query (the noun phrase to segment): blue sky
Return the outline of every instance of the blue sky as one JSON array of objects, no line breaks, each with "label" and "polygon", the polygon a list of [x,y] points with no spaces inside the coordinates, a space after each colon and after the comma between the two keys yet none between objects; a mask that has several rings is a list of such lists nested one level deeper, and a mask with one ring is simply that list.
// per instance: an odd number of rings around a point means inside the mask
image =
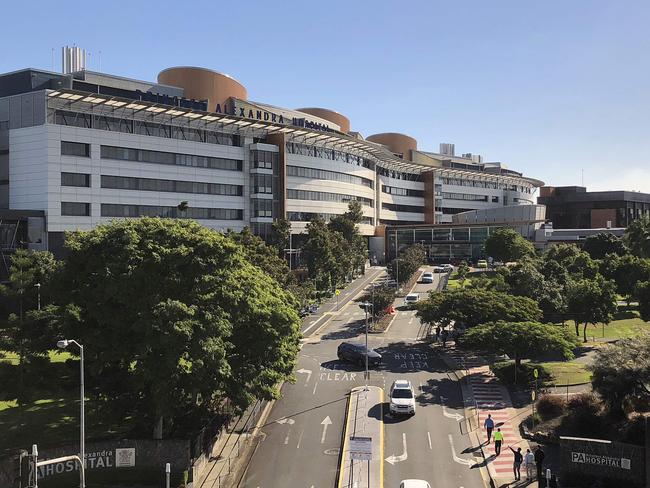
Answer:
[{"label": "blue sky", "polygon": [[248,1],[120,2],[87,2],[5,2],[2,17],[14,20],[3,24],[3,39],[16,41],[0,49],[0,72],[29,67],[50,69],[55,48],[55,69],[60,70],[60,46],[76,44],[91,52],[90,69],[97,69],[100,50],[102,71],[153,81],[160,70],[177,64],[202,66],[233,75],[247,87],[250,99],[287,107],[320,106],[338,110],[351,118],[352,128],[366,135],[388,131],[404,132],[416,138],[420,149],[437,151],[439,142],[455,142],[457,152],[473,152],[555,185],[580,184],[582,171],[588,189],[624,189],[650,192],[650,29],[650,2],[585,0],[509,1],[321,1]]}]

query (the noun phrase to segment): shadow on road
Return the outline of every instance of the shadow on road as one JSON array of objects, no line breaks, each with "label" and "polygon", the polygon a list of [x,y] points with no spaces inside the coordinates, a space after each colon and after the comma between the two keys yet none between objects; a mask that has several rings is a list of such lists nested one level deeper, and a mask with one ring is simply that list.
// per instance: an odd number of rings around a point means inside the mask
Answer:
[{"label": "shadow on road", "polygon": [[369,417],[379,420],[383,420],[383,424],[391,424],[400,423],[404,421],[408,420],[414,416],[410,415],[395,415],[390,413],[389,405],[388,401],[383,403],[374,405],[369,411],[368,414]]},{"label": "shadow on road", "polygon": [[424,371],[432,373],[446,372],[448,370],[431,348],[425,343],[417,343],[413,344],[404,342],[396,342],[376,349],[375,350],[382,355],[382,364],[381,369],[389,372],[400,373],[404,373]]},{"label": "shadow on road", "polygon": [[284,423],[290,419],[298,416],[318,409],[326,406],[338,403],[347,402],[348,396],[347,395],[338,399],[323,403],[307,409],[291,413],[287,415],[274,419],[272,419],[265,423],[262,427],[266,427],[275,423]]},{"label": "shadow on road", "polygon": [[329,332],[321,337],[321,340],[334,340],[349,339],[354,338],[361,334],[365,332],[365,320],[355,320],[341,325],[340,329]]}]

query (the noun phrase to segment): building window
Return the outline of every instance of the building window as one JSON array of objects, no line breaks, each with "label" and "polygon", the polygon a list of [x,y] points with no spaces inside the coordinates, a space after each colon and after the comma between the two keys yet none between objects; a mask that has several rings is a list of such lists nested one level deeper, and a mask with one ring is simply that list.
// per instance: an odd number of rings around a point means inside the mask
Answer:
[{"label": "building window", "polygon": [[295,166],[287,166],[287,176],[301,177],[305,178],[325,180],[336,181],[361,185],[371,188],[373,188],[373,181],[369,179],[348,174],[331,171],[312,168]]},{"label": "building window", "polygon": [[442,195],[443,199],[452,200],[473,201],[488,202],[488,196],[486,195],[469,194],[459,193],[455,193],[443,192]]},{"label": "building window", "polygon": [[83,157],[90,157],[90,144],[75,142],[61,141],[61,154],[64,155]]},{"label": "building window", "polygon": [[61,202],[61,216],[90,216],[90,203],[70,202]]},{"label": "building window", "polygon": [[[304,222],[309,222],[313,220],[317,215],[327,222],[334,217],[340,216],[341,214],[320,213],[308,212],[289,211],[287,214],[287,219],[291,221]],[[374,219],[371,217],[363,216],[361,220],[360,224],[374,225]]]},{"label": "building window", "polygon": [[386,210],[395,211],[407,212],[416,213],[424,213],[424,207],[422,206],[405,205],[397,204],[386,203],[382,203],[382,209]]},{"label": "building window", "polygon": [[172,180],[156,179],[102,175],[101,178],[101,188],[147,191],[187,193],[238,196],[243,195],[243,187],[238,185]]},{"label": "building window", "polygon": [[287,189],[287,199],[320,201],[326,201],[343,203],[347,203],[354,200],[359,201],[362,205],[371,206],[373,205],[373,200],[368,198],[352,195],[333,193],[314,191],[303,190]]},{"label": "building window", "polygon": [[153,217],[176,218],[198,219],[205,220],[243,220],[243,209],[210,208],[190,207],[186,211],[181,211],[175,206],[130,205],[116,204],[101,204],[101,217],[137,217],[148,216]]},{"label": "building window", "polygon": [[90,178],[90,174],[73,173],[65,172],[61,172],[61,186],[84,187],[91,187]]},{"label": "building window", "polygon": [[278,165],[279,154],[276,152],[260,150],[251,150],[251,157],[252,167],[255,168],[273,169],[273,167]]},{"label": "building window", "polygon": [[492,199],[492,203],[498,203],[499,201],[499,197],[497,196],[493,196]]},{"label": "building window", "polygon": [[272,217],[273,201],[266,199],[252,199],[253,213],[253,217],[265,217],[269,218]]},{"label": "building window", "polygon": [[420,197],[424,197],[424,191],[422,190],[410,189],[398,187],[394,187],[382,185],[382,192],[393,195],[402,196]]},{"label": "building window", "polygon": [[250,190],[252,194],[273,194],[273,176],[264,174],[252,174],[250,178],[251,182],[251,188]]},{"label": "building window", "polygon": [[225,158],[212,157],[195,155],[136,149],[132,148],[109,146],[101,146],[101,159],[110,159],[172,165],[235,171],[242,171],[242,161]]}]

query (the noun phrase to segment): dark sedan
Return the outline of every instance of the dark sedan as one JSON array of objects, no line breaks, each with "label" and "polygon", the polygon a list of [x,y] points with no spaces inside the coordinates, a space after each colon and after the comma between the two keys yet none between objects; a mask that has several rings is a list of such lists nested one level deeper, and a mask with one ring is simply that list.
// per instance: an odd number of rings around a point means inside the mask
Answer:
[{"label": "dark sedan", "polygon": [[[366,349],[364,345],[359,343],[343,342],[338,346],[337,353],[339,360],[346,361],[364,366],[365,366]],[[374,350],[369,348],[368,351],[368,366],[376,366],[380,364],[382,359],[382,356]]]}]

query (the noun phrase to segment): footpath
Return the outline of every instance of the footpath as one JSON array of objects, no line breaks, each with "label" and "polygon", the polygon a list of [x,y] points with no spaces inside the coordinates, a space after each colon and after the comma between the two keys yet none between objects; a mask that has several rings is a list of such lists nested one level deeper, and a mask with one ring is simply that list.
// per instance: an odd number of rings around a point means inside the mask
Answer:
[{"label": "footpath", "polygon": [[[522,481],[514,482],[513,465],[514,457],[508,446],[512,446],[515,450],[520,446],[524,455],[530,446],[527,441],[520,436],[519,425],[523,419],[520,412],[514,408],[508,390],[490,370],[488,361],[479,355],[457,349],[453,342],[447,342],[447,347],[435,346],[443,359],[462,378],[466,379],[462,387],[465,404],[474,414],[468,424],[468,433],[473,433],[483,455],[483,462],[479,465],[487,468],[494,487],[515,486],[525,486],[533,488],[538,486],[537,481],[527,482],[525,468],[521,467]],[[493,441],[488,445],[483,424],[489,414],[495,422],[495,429],[500,428],[504,438],[500,455],[496,457]]]},{"label": "footpath", "polygon": [[[363,387],[358,387],[351,390],[343,435],[343,448],[341,453],[340,466],[337,488],[379,488],[383,486],[383,420],[382,416],[383,402],[383,389],[369,385],[367,390]],[[362,449],[366,449],[365,454],[360,453]],[[367,460],[357,459],[364,456]]]}]

